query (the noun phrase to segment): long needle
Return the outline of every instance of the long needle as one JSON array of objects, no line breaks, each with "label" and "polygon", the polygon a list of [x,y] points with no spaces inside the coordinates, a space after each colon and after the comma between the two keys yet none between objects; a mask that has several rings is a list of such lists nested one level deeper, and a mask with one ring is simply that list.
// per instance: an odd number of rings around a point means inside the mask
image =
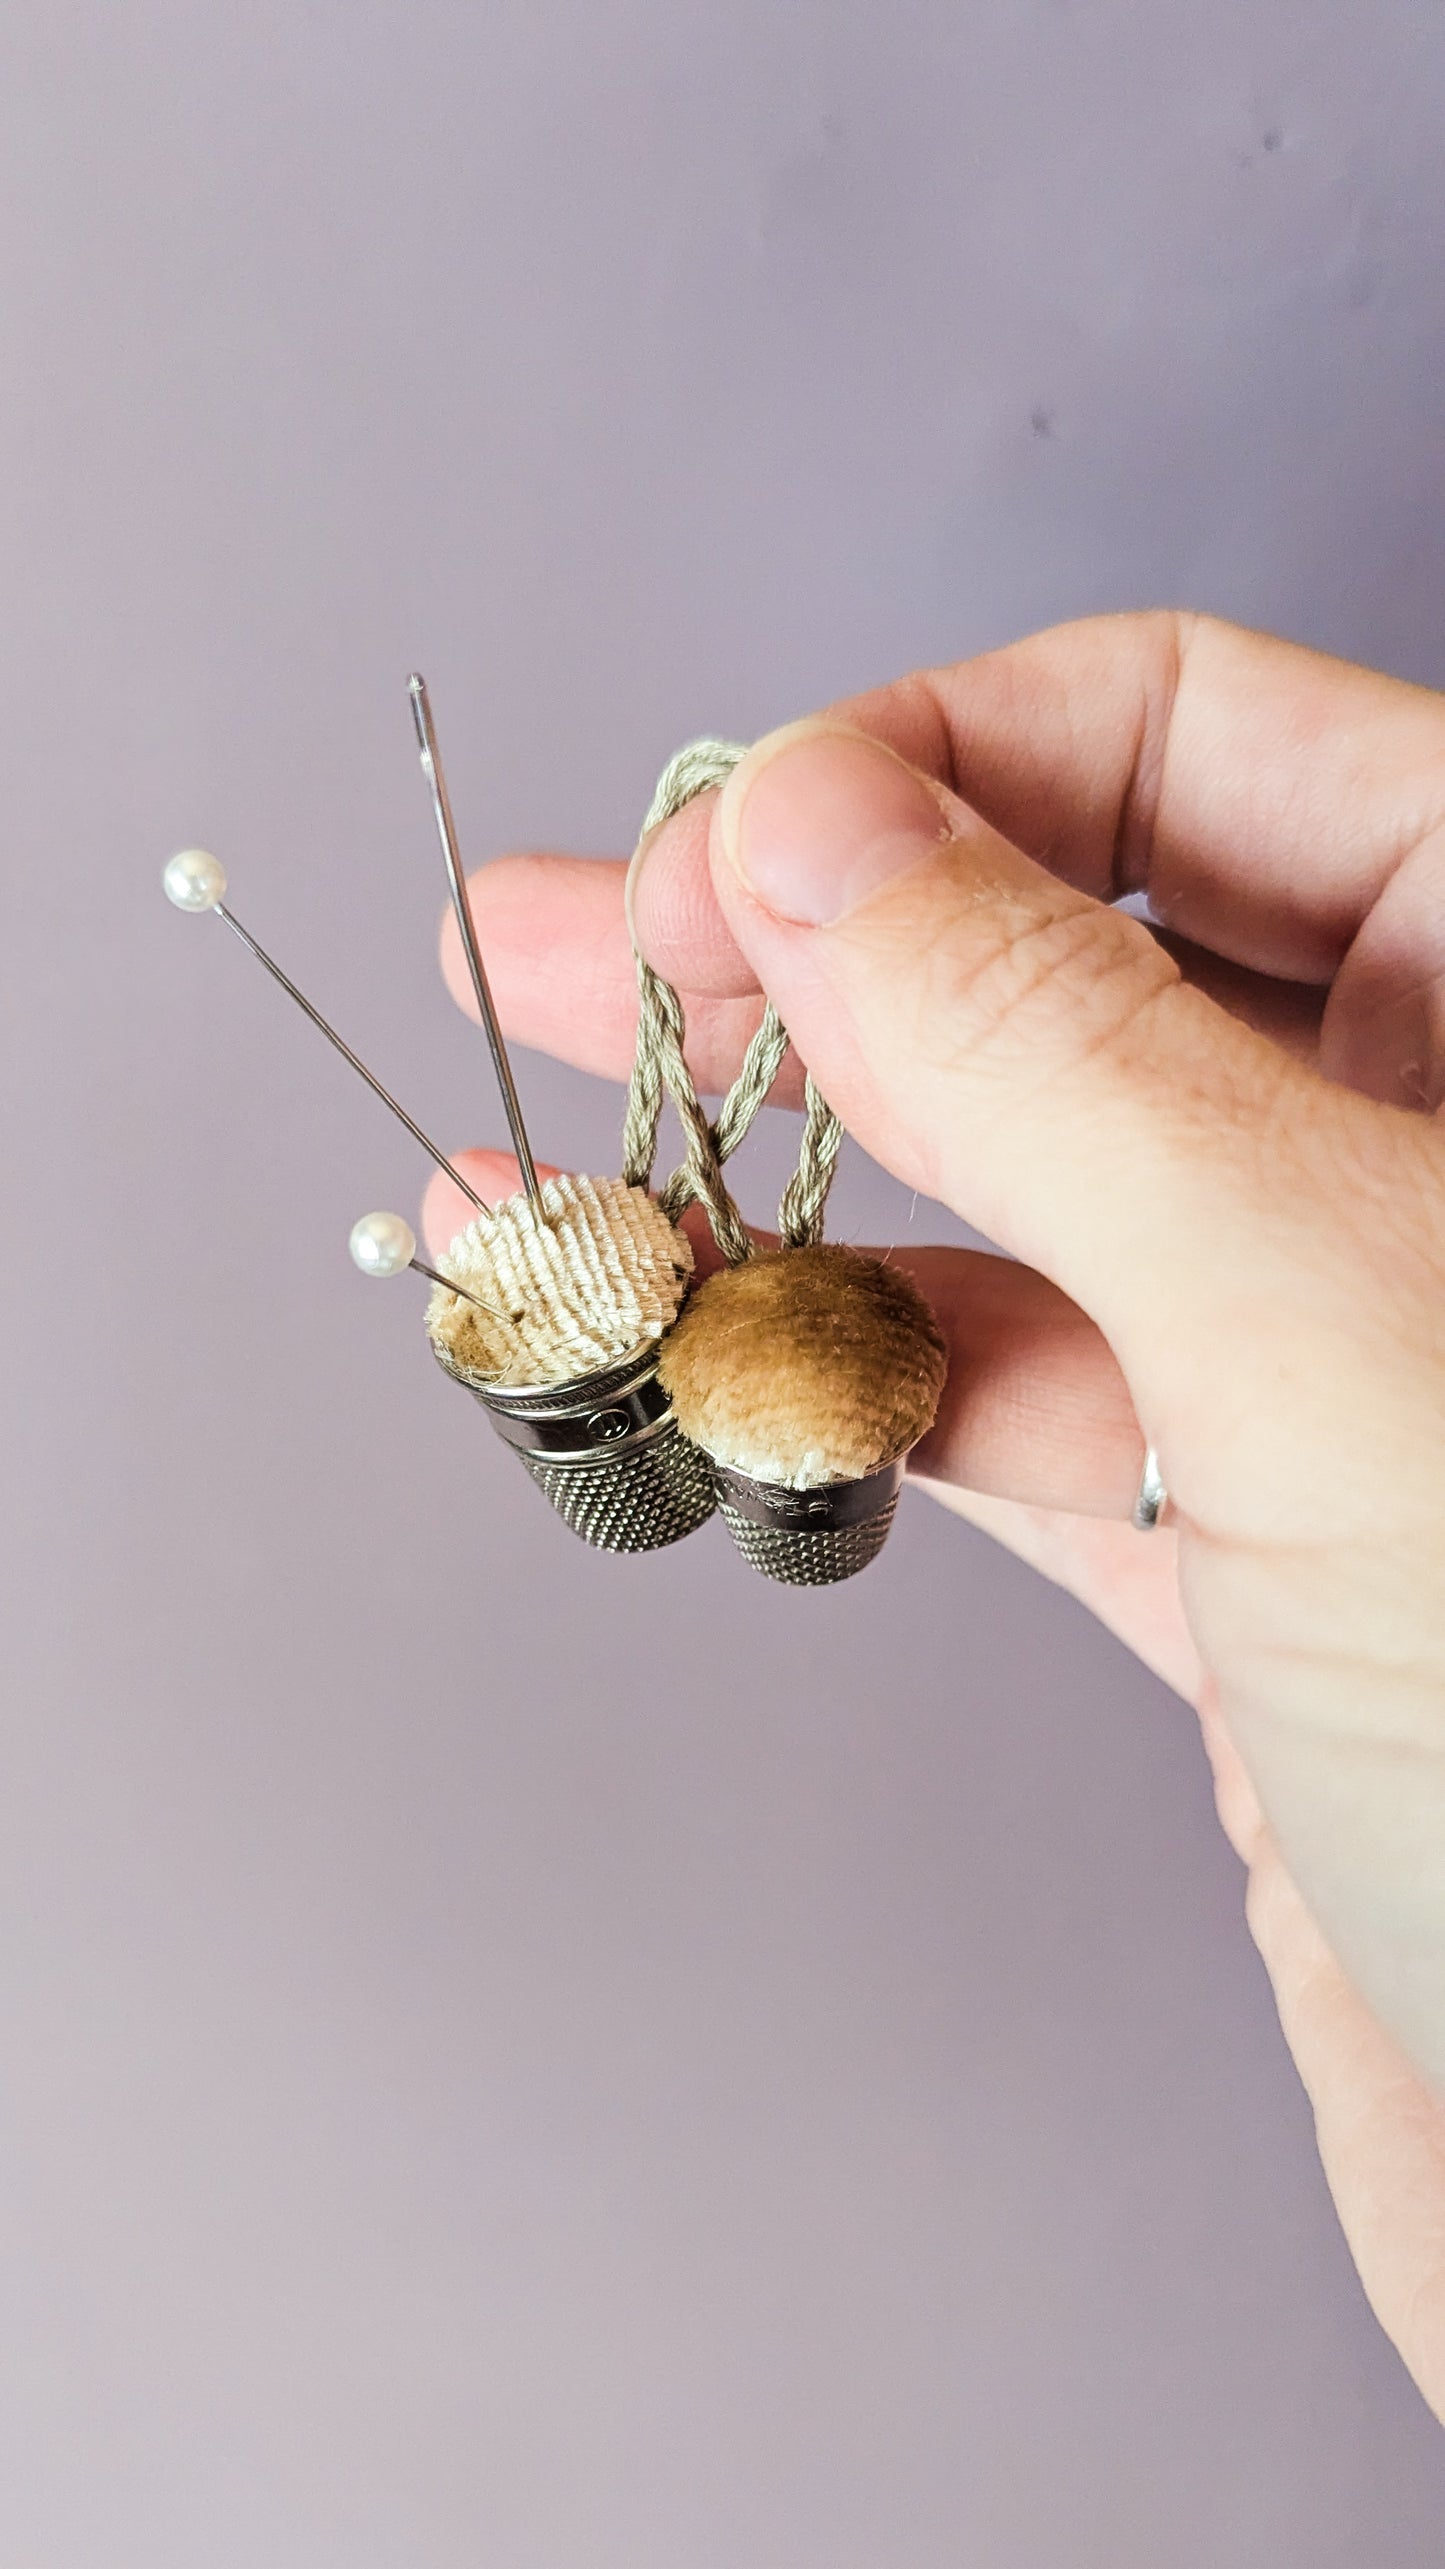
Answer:
[{"label": "long needle", "polygon": [[425,680],[416,672],[409,677],[408,686],[423,771],[429,785],[453,903],[481,1019],[487,1037],[516,1157],[529,1202],[538,1223],[545,1223],[547,1215],[503,1036],[493,1003],[477,937],[465,875],[461,865],[454,822],[439,755]]},{"label": "long needle", "polygon": [[432,1140],[351,1049],[273,959],[246,930],[222,900],[208,904],[373,1091],[437,1165],[475,1206],[485,1212],[491,1210]]}]

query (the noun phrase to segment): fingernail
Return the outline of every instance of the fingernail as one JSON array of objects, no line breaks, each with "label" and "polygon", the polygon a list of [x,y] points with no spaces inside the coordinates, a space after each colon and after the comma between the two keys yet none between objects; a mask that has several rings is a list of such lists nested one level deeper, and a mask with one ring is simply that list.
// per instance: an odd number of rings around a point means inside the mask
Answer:
[{"label": "fingernail", "polygon": [[895,877],[917,863],[950,836],[948,819],[928,784],[884,746],[857,734],[795,725],[758,745],[726,783],[718,821],[725,853],[752,895],[779,918],[797,925],[823,926],[837,922]]}]

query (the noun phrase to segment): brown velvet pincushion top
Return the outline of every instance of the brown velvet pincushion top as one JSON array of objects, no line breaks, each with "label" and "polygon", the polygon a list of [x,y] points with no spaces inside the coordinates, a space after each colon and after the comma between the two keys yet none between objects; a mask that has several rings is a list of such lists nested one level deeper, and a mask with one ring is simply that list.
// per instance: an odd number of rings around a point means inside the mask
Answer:
[{"label": "brown velvet pincushion top", "polygon": [[659,1370],[682,1430],[721,1462],[770,1483],[801,1489],[864,1477],[911,1447],[932,1423],[945,1375],[945,1349],[931,1311],[910,1281],[882,1261],[837,1243],[762,1253],[715,1274],[695,1290],[661,1349]]}]

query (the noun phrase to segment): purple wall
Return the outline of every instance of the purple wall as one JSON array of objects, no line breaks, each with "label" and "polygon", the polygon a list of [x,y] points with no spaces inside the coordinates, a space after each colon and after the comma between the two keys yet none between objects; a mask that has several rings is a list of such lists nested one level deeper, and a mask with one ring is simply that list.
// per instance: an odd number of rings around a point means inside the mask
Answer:
[{"label": "purple wall", "polygon": [[[420,1192],[411,1150],[226,939],[165,909],[159,863],[196,838],[227,858],[238,907],[451,1144],[498,1135],[481,1046],[440,997],[432,957],[441,886],[402,693],[413,662],[430,674],[466,843],[625,848],[666,752],[699,729],[751,732],[847,687],[1098,604],[1195,602],[1440,679],[1445,26],[1435,2],[896,0],[888,7],[613,0],[217,7],[53,1],[0,27],[4,775],[11,1367],[0,1879],[0,2558],[33,2569],[1415,2569],[1438,2569],[1445,2449],[1368,2317],[1336,2233],[1187,1714],[1064,1600],[915,1499],[881,1568],[851,1591],[803,1599],[749,1580],[719,1534],[630,1566],[585,1556],[428,1361],[407,1287],[374,1293],[344,1257],[354,1214]],[[615,1166],[616,1097],[521,1056],[538,1148],[579,1165]],[[855,1162],[846,1225],[893,1237],[909,1205]]]}]

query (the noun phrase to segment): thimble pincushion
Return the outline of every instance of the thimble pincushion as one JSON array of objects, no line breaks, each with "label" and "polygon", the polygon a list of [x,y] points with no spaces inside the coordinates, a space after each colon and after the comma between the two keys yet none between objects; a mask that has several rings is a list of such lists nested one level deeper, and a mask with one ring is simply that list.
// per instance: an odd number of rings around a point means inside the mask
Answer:
[{"label": "thimble pincushion", "polygon": [[427,1329],[437,1361],[484,1404],[495,1426],[576,1533],[603,1549],[652,1550],[690,1533],[712,1513],[716,1493],[708,1461],[679,1434],[657,1370],[657,1349],[681,1305],[692,1267],[691,1247],[645,1190],[616,1179],[564,1175],[544,1181],[542,1222],[521,1192],[469,1224],[446,1251],[446,1270],[474,1301],[436,1284],[427,1311]]},{"label": "thimble pincushion", "polygon": [[660,1340],[677,1315],[693,1265],[691,1246],[644,1189],[613,1179],[563,1174],[545,1181],[541,1192],[548,1219],[540,1224],[523,1192],[469,1223],[446,1250],[446,1271],[476,1302],[436,1285],[427,1312],[427,1328],[440,1363],[474,1389],[562,1384],[611,1365]]},{"label": "thimble pincushion", "polygon": [[659,1367],[681,1429],[719,1465],[719,1503],[735,1539],[752,1565],[791,1584],[826,1584],[866,1565],[883,1545],[896,1505],[904,1456],[933,1422],[945,1374],[945,1349],[932,1313],[911,1283],[889,1264],[840,1244],[816,1243],[759,1254],[713,1275],[696,1290],[663,1348]]},{"label": "thimble pincushion", "polygon": [[663,1349],[659,1369],[681,1426],[718,1461],[761,1481],[800,1491],[868,1476],[910,1449],[932,1424],[945,1372],[944,1347],[932,1313],[910,1282],[891,1266],[843,1244],[758,1253],[745,1264],[721,1270],[698,1287]]}]

